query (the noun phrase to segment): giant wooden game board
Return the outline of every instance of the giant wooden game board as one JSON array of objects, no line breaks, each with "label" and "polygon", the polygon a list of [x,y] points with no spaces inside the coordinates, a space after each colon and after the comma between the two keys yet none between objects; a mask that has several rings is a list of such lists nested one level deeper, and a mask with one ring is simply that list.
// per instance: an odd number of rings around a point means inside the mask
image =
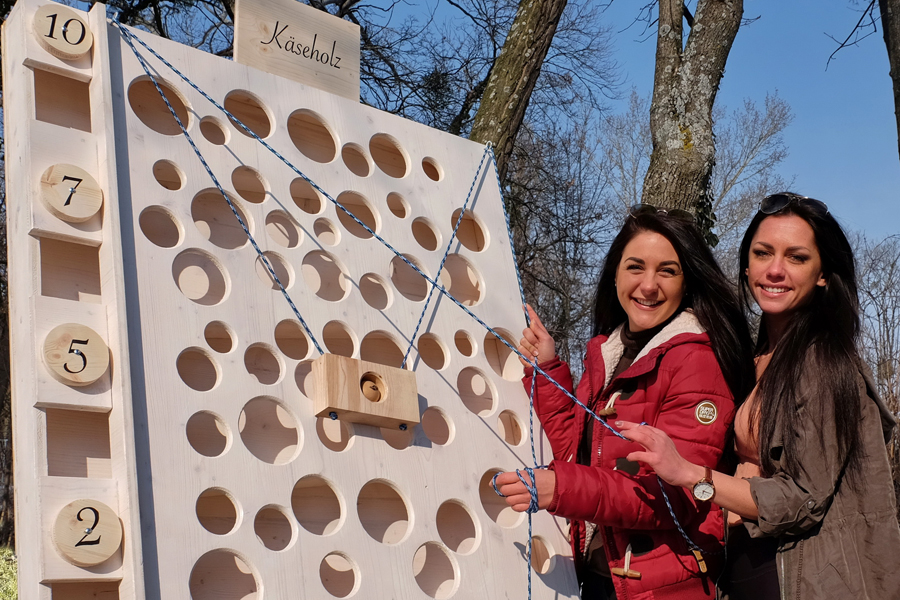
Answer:
[{"label": "giant wooden game board", "polygon": [[[430,287],[422,277],[147,52],[155,76],[328,357],[322,360],[306,333],[141,66],[99,4],[88,14],[50,2],[20,0],[3,29],[3,50],[19,591],[21,599],[480,598],[527,598],[527,519],[507,508],[489,485],[494,473],[532,465],[528,440],[528,405],[516,356],[449,300],[435,293],[405,369],[399,368]],[[485,150],[481,146],[310,87],[136,31],[141,38],[431,277],[435,275]],[[524,322],[497,184],[490,166],[481,170],[440,278],[449,292],[511,342]],[[573,597],[577,594],[563,523],[541,512],[535,518],[533,598]],[[368,375],[386,392],[381,407],[411,396],[412,412],[375,415],[373,397],[360,395]],[[358,407],[344,412],[322,399],[328,388]],[[550,460],[544,442],[538,439],[538,462]]]}]

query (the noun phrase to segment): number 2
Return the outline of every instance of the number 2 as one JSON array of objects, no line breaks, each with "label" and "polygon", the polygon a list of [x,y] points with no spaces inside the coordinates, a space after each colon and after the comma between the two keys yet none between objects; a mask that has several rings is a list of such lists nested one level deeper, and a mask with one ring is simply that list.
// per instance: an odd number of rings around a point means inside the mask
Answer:
[{"label": "number 2", "polygon": [[83,372],[87,365],[87,359],[85,354],[79,349],[73,348],[75,344],[87,345],[89,341],[88,339],[82,340],[77,340],[73,339],[70,343],[68,354],[74,354],[81,358],[83,363],[80,369],[76,371],[70,369],[67,361],[63,366],[65,371],[71,374],[75,374]]},{"label": "number 2", "polygon": [[63,206],[67,206],[70,204],[72,197],[75,193],[79,185],[82,183],[83,179],[79,178],[73,177],[67,175],[63,177],[62,182],[68,181],[75,181],[77,182],[74,186],[69,188],[69,194]]},{"label": "number 2", "polygon": [[83,521],[83,520],[80,514],[86,510],[93,512],[94,518],[92,525],[87,529],[85,534],[75,545],[75,547],[82,546],[95,545],[99,544],[102,536],[99,534],[96,540],[85,540],[95,529],[99,522],[99,511],[93,507],[87,506],[78,511],[76,517],[78,521]]}]

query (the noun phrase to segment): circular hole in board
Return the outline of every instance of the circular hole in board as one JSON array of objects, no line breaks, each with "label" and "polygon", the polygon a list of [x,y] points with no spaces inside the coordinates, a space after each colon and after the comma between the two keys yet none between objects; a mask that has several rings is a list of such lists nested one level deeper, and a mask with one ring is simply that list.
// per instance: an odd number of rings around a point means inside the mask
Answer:
[{"label": "circular hole in board", "polygon": [[207,116],[202,118],[199,125],[200,131],[204,138],[212,144],[221,146],[227,144],[230,138],[230,133],[225,127],[222,121],[215,117],[211,116]]},{"label": "circular hole in board", "polygon": [[276,344],[281,352],[290,358],[296,360],[304,360],[309,354],[312,346],[306,333],[299,322],[289,319],[279,322],[276,326],[274,334]]},{"label": "circular hole in board", "polygon": [[504,498],[497,495],[492,485],[492,479],[498,473],[503,471],[500,469],[490,469],[482,477],[479,484],[479,494],[482,506],[485,512],[491,520],[501,527],[506,528],[513,528],[521,524],[524,519],[524,513],[517,513],[506,503]]},{"label": "circular hole in board", "polygon": [[219,367],[206,351],[196,346],[182,351],[176,360],[177,371],[184,383],[194,390],[202,392],[210,391],[217,385],[220,375]]},{"label": "circular hole in board", "polygon": [[238,523],[240,511],[236,501],[230,492],[222,488],[215,487],[208,489],[201,493],[197,499],[195,507],[197,518],[201,525],[208,531],[217,535],[225,535],[235,530]]},{"label": "circular hole in board", "polygon": [[433,443],[442,446],[446,445],[452,442],[455,434],[455,428],[453,423],[447,414],[440,408],[433,406],[426,409],[423,413],[421,419],[421,426],[427,438]]},{"label": "circular hole in board", "polygon": [[249,374],[256,378],[257,382],[263,385],[273,385],[279,382],[283,373],[283,364],[273,348],[266,344],[261,343],[257,343],[249,346],[245,352],[244,357],[244,364]]},{"label": "circular hole in board", "polygon": [[494,412],[496,395],[492,383],[484,373],[475,367],[466,367],[460,371],[457,380],[458,389],[461,400],[468,410],[477,415],[484,417],[488,416]]},{"label": "circular hole in board", "polygon": [[343,161],[349,170],[356,175],[360,177],[367,177],[371,174],[372,168],[368,157],[365,151],[360,145],[353,143],[349,143],[344,145],[341,152]]},{"label": "circular hole in board", "polygon": [[406,501],[393,483],[379,478],[366,483],[360,491],[357,500],[357,509],[359,518],[363,527],[372,538],[379,542],[390,545],[399,543],[406,538],[411,529],[411,517],[409,508]]},{"label": "circular hole in board", "polygon": [[541,536],[532,536],[532,567],[535,572],[544,575],[549,573],[555,565],[556,552],[550,543]]},{"label": "circular hole in board", "polygon": [[266,217],[265,222],[266,231],[270,239],[279,245],[289,249],[297,247],[301,242],[303,238],[302,232],[294,221],[286,212],[279,210],[271,211]]},{"label": "circular hole in board", "polygon": [[293,112],[288,118],[287,125],[288,133],[295,146],[304,156],[320,163],[329,163],[336,158],[338,145],[337,140],[331,129],[320,115],[308,109],[301,109]]},{"label": "circular hole in board", "polygon": [[333,254],[320,250],[315,250],[304,256],[301,266],[302,277],[307,285],[319,298],[332,302],[338,302],[347,297],[350,291],[352,284],[345,268]]},{"label": "circular hole in board", "polygon": [[[491,367],[497,375],[508,381],[517,381],[521,379],[524,373],[523,367],[515,353],[506,345],[496,338],[492,333],[488,332],[485,336],[483,344],[484,353]],[[514,348],[518,345],[510,332],[500,328],[494,328],[495,332]]]},{"label": "circular hole in board", "polygon": [[324,199],[321,193],[317,190],[307,181],[301,177],[297,177],[290,183],[290,194],[292,199],[296,206],[306,213],[314,215],[322,212],[324,205]]},{"label": "circular hole in board", "polygon": [[423,217],[414,219],[411,225],[413,236],[417,243],[426,250],[431,251],[437,250],[441,242],[441,234],[431,222],[431,221]]},{"label": "circular hole in board", "polygon": [[420,356],[425,364],[431,368],[438,371],[444,369],[448,363],[448,353],[444,344],[437,335],[430,333],[424,333],[419,338],[417,342],[417,348]]},{"label": "circular hole in board", "polygon": [[393,299],[391,290],[387,284],[386,280],[377,274],[371,273],[367,273],[360,278],[359,285],[359,290],[365,302],[370,306],[378,310],[386,310],[391,304]]},{"label": "circular hole in board", "polygon": [[440,181],[443,177],[443,170],[437,162],[436,160],[431,157],[425,157],[422,161],[422,167],[424,172],[428,178],[434,181]]},{"label": "circular hole in board", "polygon": [[229,326],[225,323],[221,321],[212,321],[204,328],[204,336],[207,343],[213,350],[219,353],[228,353],[235,347],[235,335]]},{"label": "circular hole in board", "polygon": [[395,192],[390,192],[387,197],[387,204],[390,211],[396,218],[405,219],[409,214],[410,210],[408,202],[399,194]]},{"label": "circular hole in board", "polygon": [[442,503],[437,512],[436,521],[438,532],[442,540],[450,550],[462,555],[472,554],[480,544],[481,536],[481,531],[478,521],[462,501],[451,499]]},{"label": "circular hole in board", "polygon": [[260,460],[269,464],[281,465],[291,462],[299,453],[302,441],[302,432],[297,421],[280,401],[272,397],[262,396],[251,400],[245,405],[240,413],[238,427],[242,441],[249,451]]},{"label": "circular hole in board", "polygon": [[473,306],[479,304],[484,299],[484,281],[479,272],[468,259],[458,254],[449,254],[446,259],[440,279],[443,286],[452,296],[465,306]]},{"label": "circular hole in board", "polygon": [[[287,290],[293,285],[294,275],[293,269],[285,258],[275,252],[267,251],[262,253],[269,262],[271,267],[284,289]],[[272,290],[281,292],[281,289],[261,257],[257,256],[255,262],[255,270],[259,279]]]},{"label": "circular hole in board", "polygon": [[302,360],[297,366],[295,370],[295,383],[302,394],[308,398],[312,397],[313,392],[314,378],[312,374],[312,360]]},{"label": "circular hole in board", "polygon": [[354,439],[354,431],[352,424],[339,420],[335,420],[325,417],[321,417],[317,419],[316,428],[317,435],[322,445],[332,452],[344,452],[352,446]]},{"label": "circular hole in board", "polygon": [[[248,238],[229,203],[216,188],[208,188],[198,193],[193,199],[191,205],[191,214],[196,227],[203,237],[219,248],[228,249],[236,249],[245,246],[248,242]],[[242,209],[239,202],[229,195],[235,210],[240,216],[247,228],[252,232],[252,227],[247,215]]]},{"label": "circular hole in board", "polygon": [[516,413],[510,410],[504,410],[499,414],[497,423],[500,435],[507,444],[514,446],[518,446],[523,442],[525,437],[523,424]]},{"label": "circular hole in board", "polygon": [[323,558],[319,569],[320,579],[324,588],[334,597],[344,598],[353,594],[359,588],[359,578],[358,569],[354,562],[343,552],[331,552]]},{"label": "circular hole in board", "polygon": [[294,485],[291,495],[291,504],[294,515],[302,527],[307,531],[316,535],[325,536],[335,533],[340,527],[343,520],[343,504],[334,486],[327,480],[317,475],[309,475],[302,478]]},{"label": "circular hole in board", "polygon": [[392,428],[380,428],[380,433],[384,441],[391,447],[397,450],[403,450],[409,447],[412,443],[415,437],[415,433],[414,428],[410,428],[403,430]]},{"label": "circular hole in board", "polygon": [[352,357],[356,352],[358,338],[348,325],[340,321],[332,321],[324,325],[322,339],[328,351],[333,354],[348,357]]},{"label": "circular hole in board", "polygon": [[285,550],[290,546],[294,536],[294,529],[283,508],[275,505],[268,505],[258,511],[254,520],[254,531],[259,541],[268,549],[276,552]]},{"label": "circular hole in board", "polygon": [[[182,130],[173,116],[154,83],[148,76],[144,75],[134,79],[128,89],[128,102],[135,114],[146,126],[160,134],[172,136],[181,134]],[[189,106],[185,98],[170,84],[156,77],[156,80],[184,127],[189,130],[191,124]]]},{"label": "circular hole in board", "polygon": [[[391,261],[390,266],[390,277],[392,282],[399,293],[407,299],[416,302],[422,302],[427,296],[428,288],[430,284],[417,272],[399,257],[395,256]],[[402,256],[424,273],[430,276],[427,270],[425,270],[420,261],[412,255],[406,254]]]},{"label": "circular hole in board", "polygon": [[197,560],[191,572],[189,580],[189,587],[192,600],[254,600],[258,598],[259,588],[258,581],[253,569],[245,559],[231,550],[221,549],[216,549],[206,553]]},{"label": "circular hole in board", "polygon": [[403,361],[404,351],[401,347],[399,342],[390,334],[384,331],[380,331],[376,330],[369,333],[363,339],[360,348],[360,359],[364,361],[372,362],[381,364],[396,368],[400,368]]},{"label": "circular hole in board", "polygon": [[186,425],[186,435],[191,446],[195,451],[204,456],[211,457],[221,456],[229,449],[231,441],[231,433],[227,425],[221,417],[209,411],[200,411],[191,416]]},{"label": "circular hole in board", "polygon": [[173,260],[172,275],[180,291],[190,300],[200,305],[209,306],[219,304],[227,297],[230,290],[230,283],[226,271],[212,254],[199,249],[191,248],[183,251]]},{"label": "circular hole in board", "polygon": [[[258,136],[264,139],[273,132],[273,122],[268,110],[264,105],[259,97],[252,93],[244,90],[234,90],[227,94],[223,104],[226,110]],[[248,137],[252,137],[245,129],[232,120],[232,123],[239,132]]]},{"label": "circular hole in board", "polygon": [[171,191],[176,191],[183,188],[185,181],[185,176],[181,169],[173,162],[169,160],[162,159],[155,162],[152,168],[153,175],[157,182],[164,188]]},{"label": "circular hole in board", "polygon": [[472,357],[476,352],[476,343],[471,334],[464,330],[458,330],[453,338],[457,349],[463,356]]},{"label": "circular hole in board", "polygon": [[[361,194],[349,191],[341,193],[336,200],[341,204],[372,231],[378,233],[380,220],[373,206]],[[338,219],[347,231],[360,239],[370,239],[373,235],[343,210],[337,208]]]},{"label": "circular hole in board", "polygon": [[341,234],[337,227],[327,218],[322,217],[315,221],[313,227],[314,234],[320,243],[327,246],[335,246],[340,242]]},{"label": "circular hole in board", "polygon": [[[464,247],[473,252],[481,252],[487,247],[488,241],[488,237],[484,226],[481,221],[472,211],[467,209],[464,214],[457,230],[457,238]],[[456,209],[453,213],[451,219],[451,227],[455,227],[460,215],[462,209]]]},{"label": "circular hole in board", "polygon": [[372,136],[369,143],[369,150],[376,165],[386,174],[395,178],[401,178],[405,177],[409,169],[409,162],[406,154],[398,141],[393,137],[387,134],[381,133]]},{"label": "circular hole in board", "polygon": [[158,206],[151,206],[144,209],[139,216],[139,225],[142,232],[147,239],[155,245],[164,248],[173,248],[179,245],[183,238],[183,228],[173,213],[164,207]]},{"label": "circular hole in board", "polygon": [[417,584],[424,593],[437,600],[444,600],[453,596],[459,587],[458,576],[459,569],[454,558],[442,544],[435,542],[427,542],[418,548],[413,557],[413,574]]},{"label": "circular hole in board", "polygon": [[268,185],[264,178],[257,170],[247,166],[238,166],[232,173],[232,184],[235,190],[241,198],[254,204],[262,203],[266,198],[268,191]]}]

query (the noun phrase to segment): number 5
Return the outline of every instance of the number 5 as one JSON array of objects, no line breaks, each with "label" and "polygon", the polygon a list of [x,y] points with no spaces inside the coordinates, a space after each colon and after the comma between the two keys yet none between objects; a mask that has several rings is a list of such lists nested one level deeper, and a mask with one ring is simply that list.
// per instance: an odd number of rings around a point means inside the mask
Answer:
[{"label": "number 5", "polygon": [[68,352],[70,354],[74,354],[82,359],[82,367],[76,371],[70,369],[67,361],[63,366],[64,370],[69,373],[74,374],[81,373],[87,367],[87,359],[84,353],[80,349],[72,348],[76,344],[87,345],[89,341],[88,339],[82,340],[77,340],[73,339],[70,344]]}]

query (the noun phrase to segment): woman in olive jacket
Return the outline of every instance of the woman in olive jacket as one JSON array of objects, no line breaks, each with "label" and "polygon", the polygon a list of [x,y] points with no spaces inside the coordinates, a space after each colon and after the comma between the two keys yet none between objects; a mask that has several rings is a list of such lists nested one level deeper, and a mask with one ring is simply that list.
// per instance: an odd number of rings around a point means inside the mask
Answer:
[{"label": "woman in olive jacket", "polygon": [[[763,312],[757,346],[757,387],[738,412],[735,423],[735,444],[740,463],[734,476],[713,471],[711,478],[712,501],[741,518],[730,518],[729,557],[722,587],[729,599],[876,600],[900,597],[900,540],[893,483],[884,445],[896,423],[878,395],[855,347],[859,329],[859,308],[852,249],[839,225],[822,202],[785,192],[764,199],[741,244],[741,278],[745,305],[750,294]],[[707,470],[682,458],[664,431],[630,422],[618,422],[624,434],[646,448],[627,457],[647,464],[668,483],[691,488]]]}]

